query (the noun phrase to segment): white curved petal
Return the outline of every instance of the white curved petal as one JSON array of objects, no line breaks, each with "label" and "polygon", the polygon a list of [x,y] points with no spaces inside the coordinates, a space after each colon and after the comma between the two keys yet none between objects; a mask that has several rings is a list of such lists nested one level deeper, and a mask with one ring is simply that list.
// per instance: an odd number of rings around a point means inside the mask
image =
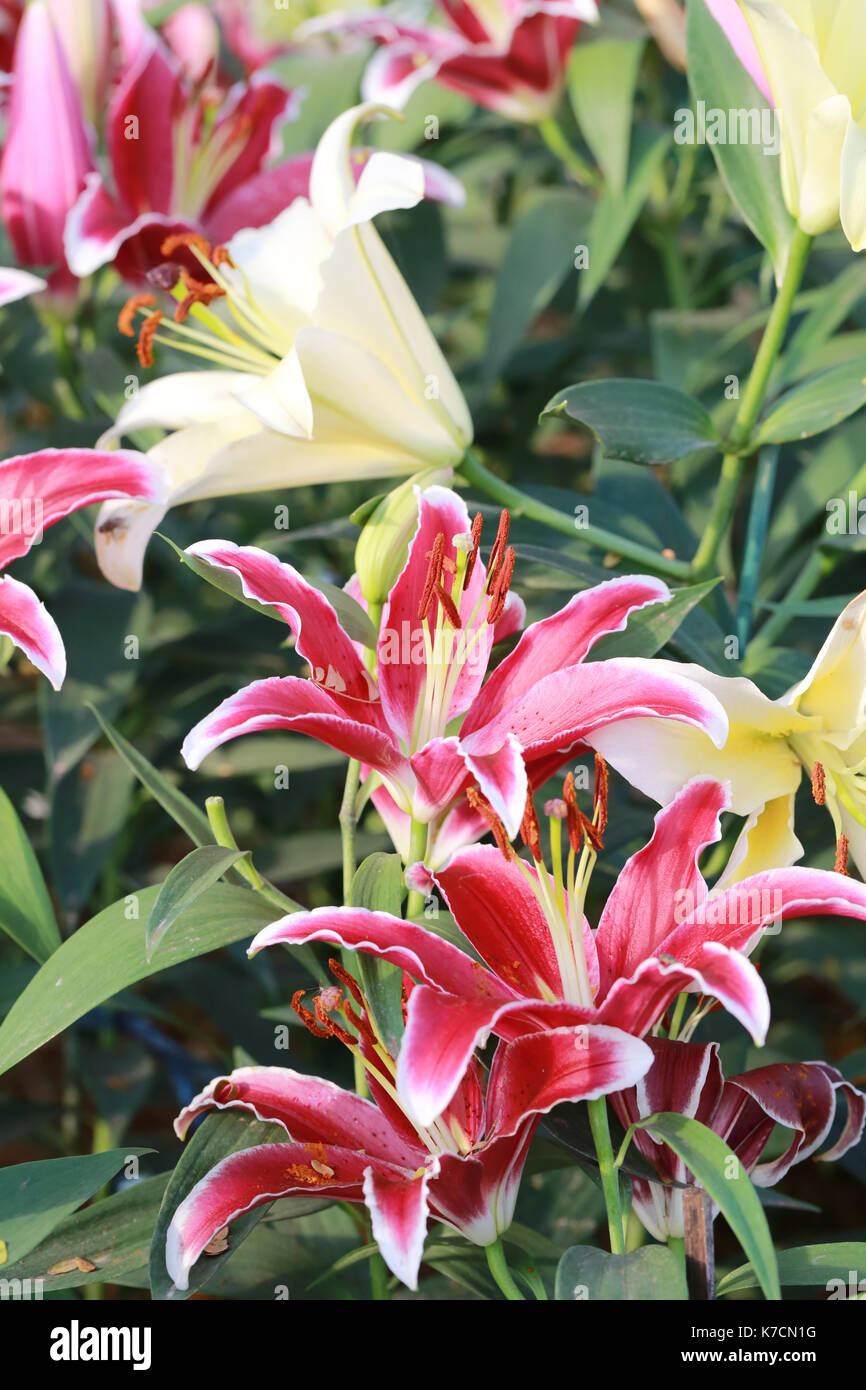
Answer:
[{"label": "white curved petal", "polygon": [[205,370],[170,374],[143,385],[121,409],[113,426],[99,439],[97,447],[109,447],[123,436],[139,429],[156,427],[171,430],[202,424],[211,424],[238,412],[238,396],[258,382],[259,378],[252,374],[228,371]]}]

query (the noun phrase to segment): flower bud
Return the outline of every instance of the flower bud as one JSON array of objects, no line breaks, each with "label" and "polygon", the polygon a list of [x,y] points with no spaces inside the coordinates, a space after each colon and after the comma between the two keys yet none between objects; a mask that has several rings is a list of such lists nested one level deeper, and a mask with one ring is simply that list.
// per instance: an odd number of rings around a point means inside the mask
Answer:
[{"label": "flower bud", "polygon": [[452,469],[447,467],[432,467],[412,476],[380,501],[364,525],[356,546],[355,566],[362,593],[369,606],[379,608],[384,602],[406,562],[409,546],[417,525],[418,511],[416,488],[422,491],[435,484],[449,484],[452,477]]}]

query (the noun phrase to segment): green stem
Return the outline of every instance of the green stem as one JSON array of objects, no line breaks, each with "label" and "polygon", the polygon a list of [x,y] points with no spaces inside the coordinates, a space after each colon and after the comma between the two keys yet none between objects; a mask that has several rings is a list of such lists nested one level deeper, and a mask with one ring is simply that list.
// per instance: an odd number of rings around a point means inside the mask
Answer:
[{"label": "green stem", "polygon": [[501,1237],[493,1243],[484,1247],[490,1272],[499,1289],[508,1301],[525,1301],[524,1297],[514,1280],[509,1270]]},{"label": "green stem", "polygon": [[361,764],[357,759],[350,759],[347,770],[343,798],[339,814],[342,843],[343,900],[347,906],[351,901],[351,891],[356,865],[356,834],[358,815],[357,805],[360,780]]},{"label": "green stem", "polygon": [[615,1166],[608,1121],[606,1099],[602,1097],[587,1102],[591,1128],[595,1145],[607,1214],[612,1254],[623,1254],[625,1249],[618,1173]]},{"label": "green stem", "polygon": [[689,578],[692,566],[687,562],[666,558],[648,547],[626,539],[604,529],[591,526],[582,526],[578,531],[573,517],[529,496],[517,488],[498,478],[483,465],[471,449],[464,456],[458,471],[467,482],[517,516],[525,516],[572,538],[584,541],[638,563],[652,571],[678,578]]},{"label": "green stem", "polygon": [[[250,852],[246,852],[243,858],[237,861],[233,868],[254,890],[280,910],[284,914],[301,910],[301,905],[283,893],[261,876],[253,865]],[[205,808],[215,843],[225,848],[238,850],[239,846],[228,822],[224,799],[219,796],[213,796],[206,799]]]},{"label": "green stem", "polygon": [[600,176],[577,152],[566,137],[555,117],[551,115],[546,117],[538,123],[538,130],[550,150],[579,184],[589,187],[598,187],[601,182]]},{"label": "green stem", "polygon": [[767,445],[760,451],[750,510],[737,602],[736,629],[738,639],[743,649],[747,645],[751,632],[756,596],[760,578],[771,504],[776,479],[779,445]]},{"label": "green stem", "polygon": [[380,1253],[378,1251],[370,1257],[369,1264],[371,1291],[373,1301],[389,1301],[388,1284],[388,1270]]},{"label": "green stem", "polygon": [[669,1040],[675,1040],[679,1032],[688,998],[687,992],[683,991],[678,996],[674,1009],[668,1034]]},{"label": "green stem", "polygon": [[[428,835],[428,825],[417,821],[413,819],[411,823],[409,855],[408,864],[423,862],[427,851]],[[424,896],[420,891],[410,890],[407,901],[406,912],[407,918],[413,918],[421,914],[424,907]]]},{"label": "green stem", "polygon": [[720,544],[730,521],[747,455],[743,452],[758,418],[772,373],[782,347],[796,296],[802,280],[813,239],[798,228],[794,236],[783,281],[774,303],[743,394],[741,398],[729,440],[732,451],[724,456],[713,509],[693,562],[695,577],[703,576],[713,569]]}]

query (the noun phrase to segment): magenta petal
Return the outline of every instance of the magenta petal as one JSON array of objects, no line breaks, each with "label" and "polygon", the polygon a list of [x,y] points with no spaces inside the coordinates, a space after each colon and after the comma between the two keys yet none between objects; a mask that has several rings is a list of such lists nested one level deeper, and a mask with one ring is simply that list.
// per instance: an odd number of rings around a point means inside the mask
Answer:
[{"label": "magenta petal", "polygon": [[352,720],[326,691],[309,680],[292,677],[272,677],[255,682],[229,697],[188,734],[183,744],[182,755],[190,768],[196,769],[207,755],[222,744],[246,733],[277,729],[306,733],[352,758],[356,758],[379,771],[398,780],[409,773],[408,766],[388,736],[363,721],[364,706],[360,706],[358,721]]},{"label": "magenta petal", "polygon": [[748,24],[736,0],[705,0],[706,5],[725,34],[739,60],[761,91],[772,104],[772,97],[769,85],[757,47]]},{"label": "magenta petal", "polygon": [[282,211],[300,197],[307,197],[309,193],[309,181],[313,155],[304,153],[286,160],[272,168],[259,171],[246,179],[212,206],[207,214],[206,227],[209,236],[214,243],[226,243],[241,229],[268,225]]},{"label": "magenta petal", "polygon": [[662,581],[638,576],[611,580],[577,594],[557,613],[532,625],[526,630],[515,648],[494,671],[465,721],[464,735],[490,722],[502,711],[530,693],[540,679],[582,662],[593,645],[605,634],[623,629],[631,611],[670,598],[670,591]]},{"label": "magenta petal", "polygon": [[648,844],[628,861],[619,875],[603,911],[598,927],[597,946],[602,967],[602,999],[616,978],[628,976],[670,934],[677,922],[692,914],[707,898],[707,888],[698,869],[698,859],[706,846],[716,842],[720,835],[720,815],[729,802],[723,786],[708,777],[691,781],[670,804],[656,815],[653,835]]},{"label": "magenta petal", "polygon": [[279,1067],[250,1066],[237,1069],[213,1080],[189,1102],[175,1121],[174,1128],[179,1138],[184,1139],[192,1120],[212,1109],[241,1108],[253,1114],[257,1119],[282,1125],[292,1140],[324,1143],[366,1152],[372,1157],[412,1166],[426,1153],[418,1142],[412,1147],[392,1128],[384,1114],[372,1103],[324,1079]]},{"label": "magenta petal", "polygon": [[386,1265],[409,1289],[417,1290],[418,1274],[423,1251],[428,1213],[428,1186],[438,1167],[435,1160],[417,1177],[399,1178],[369,1166],[364,1175],[364,1198],[372,1219],[372,1232]]},{"label": "magenta petal", "polygon": [[127,496],[151,499],[158,496],[161,483],[160,472],[144,455],[126,450],[104,451],[77,449],[47,449],[31,454],[11,457],[0,463],[0,506],[3,510],[4,525],[0,534],[0,569],[27,552],[45,530],[73,511],[99,501]]},{"label": "magenta petal", "polygon": [[309,665],[313,683],[324,686],[330,695],[354,717],[364,718],[364,705],[372,705],[376,699],[376,687],[350,639],[341,626],[336,611],[323,593],[307,582],[294,567],[253,546],[242,547],[228,541],[212,540],[191,545],[186,552],[198,561],[238,576],[245,596],[276,609],[296,636],[296,651]]},{"label": "magenta petal", "polygon": [[[218,1231],[242,1214],[277,1198],[310,1194],[358,1202],[363,1200],[364,1176],[371,1166],[368,1155],[333,1146],[288,1143],[259,1145],[234,1154],[219,1162],[191,1191],[175,1212],[166,1237],[165,1262],[170,1275],[178,1289],[188,1288],[190,1270]],[[376,1162],[375,1167],[399,1179],[403,1175],[400,1168]]]},{"label": "magenta petal", "polygon": [[450,1154],[441,1154],[439,1174],[430,1191],[431,1214],[460,1232],[466,1239],[483,1246],[493,1243],[511,1224],[523,1169],[538,1122],[535,1116],[523,1123],[516,1135],[487,1142],[473,1154],[466,1157]]},{"label": "magenta petal", "polygon": [[30,588],[9,576],[0,576],[0,632],[8,636],[25,654],[32,664],[48,678],[55,690],[60,689],[66,674],[66,656],[61,636],[51,616]]},{"label": "magenta petal", "polygon": [[630,978],[616,980],[598,1011],[598,1020],[641,1037],[656,1024],[677,994],[684,990],[697,990],[709,996],[715,996],[746,1028],[759,1046],[763,1043],[769,1022],[770,1007],[765,985],[747,957],[718,943],[708,942],[700,950],[693,949],[689,964],[674,959],[653,957],[643,962]]},{"label": "magenta petal", "polygon": [[183,106],[184,98],[178,65],[152,32],[148,30],[123,74],[108,107],[107,142],[115,185],[120,201],[129,211],[131,221],[140,213],[150,212],[169,213],[172,207],[175,175],[174,158],[174,123]]},{"label": "magenta petal", "polygon": [[237,155],[214,189],[203,213],[205,218],[248,179],[259,172],[265,159],[280,154],[282,146],[281,130],[284,123],[297,115],[300,104],[295,94],[268,74],[256,73],[245,83],[238,83],[230,92],[217,117],[212,137],[217,148],[236,149]]},{"label": "magenta petal", "polygon": [[526,1116],[546,1114],[557,1105],[566,1101],[589,1100],[636,1084],[652,1065],[653,1053],[643,1041],[618,1029],[601,1025],[579,1025],[530,1034],[499,1045],[492,1064],[487,1091],[488,1134],[492,1137],[503,1137],[517,1133]]}]

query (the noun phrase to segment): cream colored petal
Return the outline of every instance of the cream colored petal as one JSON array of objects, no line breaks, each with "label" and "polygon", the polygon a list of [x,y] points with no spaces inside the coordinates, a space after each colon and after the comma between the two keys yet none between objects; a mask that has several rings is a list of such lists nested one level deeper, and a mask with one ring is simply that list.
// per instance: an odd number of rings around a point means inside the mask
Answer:
[{"label": "cream colored petal", "polygon": [[202,370],[170,374],[142,386],[121,409],[113,426],[98,441],[97,447],[109,447],[125,435],[137,430],[152,427],[175,430],[194,425],[214,422],[238,413],[237,395],[257,382],[258,378],[253,375],[237,372]]},{"label": "cream colored petal", "polygon": [[[310,202],[329,234],[334,238],[349,224],[351,208],[355,198],[356,186],[351,157],[353,140],[358,124],[378,114],[398,115],[388,108],[367,102],[358,105],[344,112],[331,123],[320,139],[315,153],[310,176]],[[367,194],[373,206],[373,185],[369,185]],[[380,211],[388,204],[384,202]]]},{"label": "cream colored petal", "polygon": [[305,198],[298,198],[269,224],[257,229],[243,229],[230,240],[229,249],[238,269],[223,266],[223,274],[230,283],[236,283],[241,291],[246,285],[255,302],[282,335],[284,352],[290,346],[294,332],[313,314],[321,289],[321,267],[331,254],[333,239],[320,218]]},{"label": "cream colored petal", "polygon": [[323,426],[313,441],[300,440],[266,430],[228,444],[213,459],[201,489],[189,496],[216,496],[238,492],[237,475],[245,470],[250,480],[244,490],[282,489],[327,482],[406,476],[417,470],[418,460],[378,439],[368,439],[344,421],[325,413]]},{"label": "cream colored petal", "polygon": [[[841,178],[841,201],[840,205],[842,228],[853,250],[858,253],[866,248],[866,131],[852,121],[848,124],[842,155]],[[862,65],[866,72],[866,60]]]},{"label": "cream colored petal", "polygon": [[840,747],[846,747],[863,732],[866,725],[866,590],[847,605],[836,621],[807,676],[783,696],[783,701],[806,715],[820,718],[826,733],[844,737]]},{"label": "cream colored petal", "polygon": [[818,50],[823,68],[838,91],[849,97],[856,117],[866,98],[866,65],[863,46],[865,17],[862,0],[813,0],[819,37]]},{"label": "cream colored petal", "polygon": [[346,215],[346,226],[353,226],[369,221],[383,211],[412,208],[422,201],[425,195],[425,179],[424,168],[418,161],[388,151],[375,151],[364,165],[356,190],[349,200]]},{"label": "cream colored petal", "polygon": [[791,792],[759,807],[750,815],[735,844],[726,868],[714,887],[713,892],[717,892],[752,875],[770,869],[788,867],[801,859],[805,850],[794,832],[795,793]]},{"label": "cream colored petal", "polygon": [[862,878],[866,879],[866,828],[854,819],[843,807],[841,813],[842,826],[849,843],[849,856]]},{"label": "cream colored petal", "polygon": [[846,136],[851,123],[851,107],[847,96],[839,95],[820,103],[810,115],[806,128],[805,163],[800,175],[798,222],[801,228],[810,235],[819,235],[835,227],[839,222],[841,214],[842,160]]},{"label": "cream colored petal", "polygon": [[309,439],[313,431],[313,408],[296,347],[293,347],[275,370],[266,377],[260,379],[251,387],[238,394],[238,400],[266,428],[295,437]]},{"label": "cream colored petal", "polygon": [[96,525],[94,538],[97,561],[104,576],[115,586],[126,590],[137,591],[141,587],[144,555],[150,538],[165,514],[167,507],[147,503],[118,499],[104,503],[100,510]]}]

